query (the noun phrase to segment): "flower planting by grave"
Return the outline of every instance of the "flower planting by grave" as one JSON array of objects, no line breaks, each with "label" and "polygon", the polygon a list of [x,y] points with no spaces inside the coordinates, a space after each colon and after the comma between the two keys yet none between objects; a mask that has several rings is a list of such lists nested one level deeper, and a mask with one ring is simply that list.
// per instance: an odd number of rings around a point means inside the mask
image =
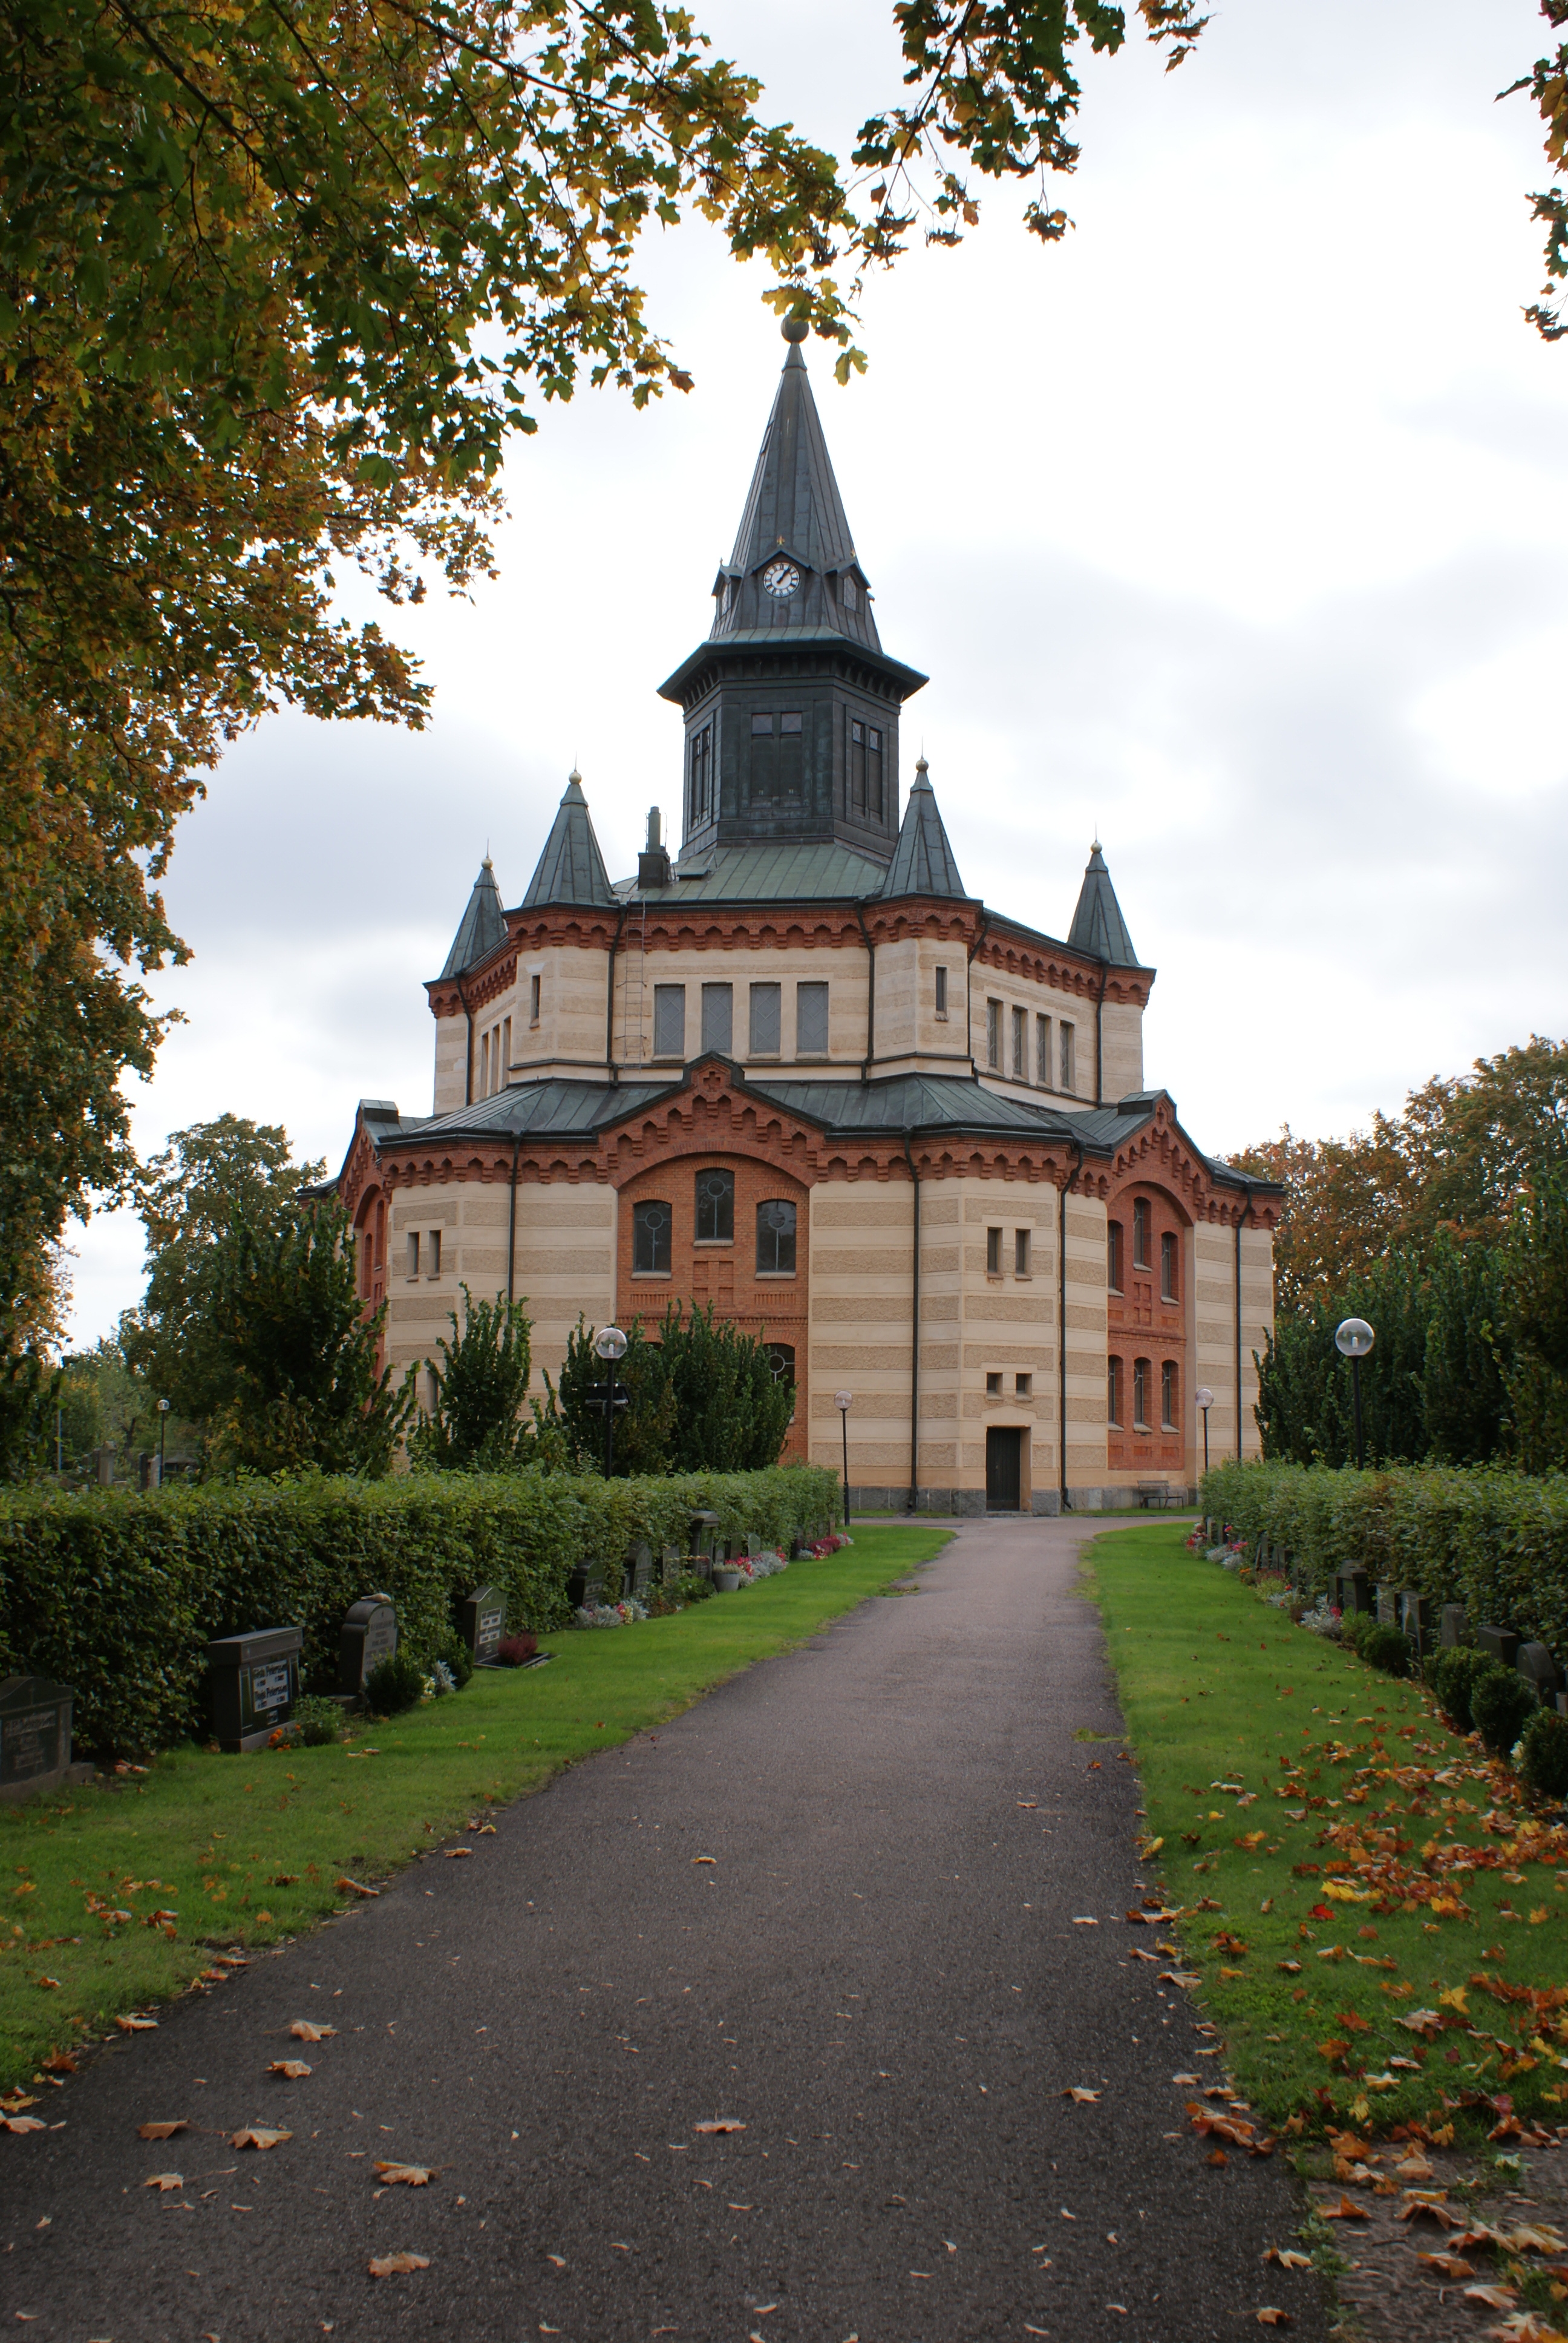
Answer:
[{"label": "flower planting by grave", "polygon": [[392,1719],[349,1718],[344,1737],[221,1756],[189,1744],[86,1785],[0,1810],[0,2080],[39,2097],[37,2108],[18,2106],[4,2120],[25,2127],[43,2120],[56,2081],[86,2042],[156,2024],[159,2003],[184,1990],[218,1991],[234,1963],[379,1891],[398,1867],[425,1854],[484,1861],[495,1837],[487,1818],[497,1805],[538,1787],[567,1765],[672,1717],[740,1668],[793,1646],[941,1549],[952,1532],[935,1526],[857,1528],[853,1544],[763,1577],[746,1597],[712,1599],[618,1634],[561,1629],[543,1638],[551,1664],[477,1669],[465,1688],[426,1698]]},{"label": "flower planting by grave", "polygon": [[1510,1765],[1445,1723],[1430,1692],[1371,1667],[1187,1547],[1174,1528],[1102,1536],[1091,1551],[1093,1584],[1147,1804],[1146,1858],[1164,1896],[1155,1943],[1138,1915],[1133,1956],[1168,1959],[1172,1990],[1193,1994],[1222,2032],[1239,2090],[1273,2136],[1317,2137],[1334,2126],[1442,2144],[1467,2136],[1515,2144],[1568,2115],[1568,1827]]}]

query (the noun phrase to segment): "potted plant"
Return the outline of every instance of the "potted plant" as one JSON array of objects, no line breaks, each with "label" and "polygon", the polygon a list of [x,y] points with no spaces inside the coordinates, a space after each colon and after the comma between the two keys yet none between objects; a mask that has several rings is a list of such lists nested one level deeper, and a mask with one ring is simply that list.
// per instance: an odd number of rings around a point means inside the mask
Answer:
[{"label": "potted plant", "polygon": [[741,1572],[733,1562],[715,1562],[711,1573],[712,1583],[716,1592],[722,1594],[736,1592],[740,1584]]}]

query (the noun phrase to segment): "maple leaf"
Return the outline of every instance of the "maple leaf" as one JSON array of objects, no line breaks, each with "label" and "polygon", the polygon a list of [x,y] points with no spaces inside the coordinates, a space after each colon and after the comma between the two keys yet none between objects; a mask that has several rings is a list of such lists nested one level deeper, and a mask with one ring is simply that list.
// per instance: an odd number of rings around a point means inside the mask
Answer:
[{"label": "maple leaf", "polygon": [[369,2274],[378,2278],[397,2274],[407,2274],[429,2267],[429,2258],[408,2252],[399,2252],[377,2259],[371,2259],[367,2266]]},{"label": "maple leaf", "polygon": [[1479,2307],[1500,2309],[1508,2309],[1519,2299],[1515,2289],[1490,2285],[1480,2285],[1463,2288],[1463,2299]]},{"label": "maple leaf", "polygon": [[15,2116],[0,2116],[0,2128],[14,2134],[24,2134],[45,2129],[47,2126],[40,2119],[24,2115]]},{"label": "maple leaf", "polygon": [[286,2059],[270,2062],[266,2069],[266,2073],[279,2076],[291,2080],[304,2079],[311,2075],[312,2069],[309,2065],[297,2059]]},{"label": "maple leaf", "polygon": [[1067,2087],[1060,2095],[1070,2098],[1076,2104],[1097,2104],[1101,2097],[1100,2091],[1076,2087]]},{"label": "maple leaf", "polygon": [[1342,2194],[1336,2203],[1322,2202],[1315,2208],[1322,2218],[1331,2220],[1348,2219],[1366,2220],[1371,2218],[1369,2212],[1358,2205],[1346,2195]]},{"label": "maple leaf", "polygon": [[146,2122],[137,2127],[137,2136],[145,2141],[160,2141],[171,2137],[189,2127],[188,2119],[176,2119],[168,2121]]},{"label": "maple leaf", "polygon": [[184,2187],[183,2177],[176,2173],[164,2173],[149,2177],[142,2185],[146,2187],[156,2187],[166,2193]]},{"label": "maple leaf", "polygon": [[427,2186],[439,2168],[377,2160],[373,2167],[385,2185],[405,2184],[415,2187]]},{"label": "maple leaf", "polygon": [[1312,2267],[1310,2256],[1296,2250],[1271,2247],[1266,2250],[1261,2258],[1265,2264],[1272,2263],[1288,2269],[1304,2269]]},{"label": "maple leaf", "polygon": [[472,1856],[473,1849],[466,1845],[459,1845],[441,1850],[446,1859],[463,1859]]},{"label": "maple leaf", "polygon": [[1256,2314],[1257,2323],[1265,2327],[1281,2328],[1292,2324],[1292,2315],[1283,2309],[1272,2307],[1260,2308]]},{"label": "maple leaf", "polygon": [[317,2043],[335,2035],[337,2029],[331,2026],[319,2026],[308,2021],[297,2020],[292,2023],[288,2030],[292,2037],[308,2043]]},{"label": "maple leaf", "polygon": [[77,2061],[71,2054],[60,2051],[53,2051],[40,2062],[44,2071],[54,2074],[70,2074],[77,2071]]},{"label": "maple leaf", "polygon": [[256,2127],[246,2127],[232,2135],[230,2144],[234,2149],[253,2148],[258,2150],[267,2150],[292,2138],[292,2132]]},{"label": "maple leaf", "polygon": [[1474,2276],[1474,2266],[1461,2256],[1452,2253],[1432,2253],[1421,2252],[1416,2257],[1418,2263],[1435,2271],[1439,2275],[1450,2280]]}]

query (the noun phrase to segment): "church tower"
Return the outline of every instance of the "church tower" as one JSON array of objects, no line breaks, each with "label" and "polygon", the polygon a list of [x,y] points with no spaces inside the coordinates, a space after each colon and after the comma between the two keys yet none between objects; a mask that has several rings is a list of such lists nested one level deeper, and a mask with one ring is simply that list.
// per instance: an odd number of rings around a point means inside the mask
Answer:
[{"label": "church tower", "polygon": [[686,722],[681,862],[689,862],[716,846],[818,841],[839,843],[885,863],[892,859],[899,834],[899,717],[901,705],[927,679],[884,654],[801,354],[806,321],[789,317],[781,328],[789,348],[730,558],[713,583],[714,616],[709,638],[658,689],[682,709]]}]

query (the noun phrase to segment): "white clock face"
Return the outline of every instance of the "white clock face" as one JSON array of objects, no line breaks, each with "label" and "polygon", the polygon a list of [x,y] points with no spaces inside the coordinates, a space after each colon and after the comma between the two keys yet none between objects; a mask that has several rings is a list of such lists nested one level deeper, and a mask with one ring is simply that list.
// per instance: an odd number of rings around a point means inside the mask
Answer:
[{"label": "white clock face", "polygon": [[790,597],[798,590],[801,581],[801,572],[791,561],[781,558],[774,561],[763,572],[762,582],[765,588],[774,598],[781,599]]}]

